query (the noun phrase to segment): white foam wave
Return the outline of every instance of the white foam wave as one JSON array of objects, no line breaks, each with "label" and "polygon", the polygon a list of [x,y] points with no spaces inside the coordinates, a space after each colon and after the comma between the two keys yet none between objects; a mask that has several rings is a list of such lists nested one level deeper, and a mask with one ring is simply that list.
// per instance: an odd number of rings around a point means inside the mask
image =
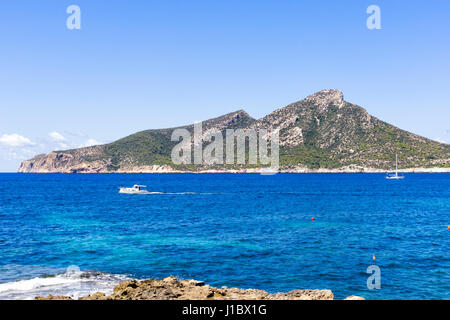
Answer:
[{"label": "white foam wave", "polygon": [[69,296],[75,299],[79,297],[88,295],[99,291],[108,294],[112,293],[113,288],[120,282],[129,279],[127,276],[110,274],[93,271],[82,271],[80,272],[69,272],[52,276],[39,277],[0,284],[0,300],[7,300],[17,299],[26,300],[33,299],[37,296],[60,295]]}]

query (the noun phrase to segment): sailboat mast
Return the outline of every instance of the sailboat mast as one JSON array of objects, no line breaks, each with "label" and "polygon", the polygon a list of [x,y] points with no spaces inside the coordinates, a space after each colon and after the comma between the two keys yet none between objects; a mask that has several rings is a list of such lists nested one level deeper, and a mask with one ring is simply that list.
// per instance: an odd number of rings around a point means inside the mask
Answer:
[{"label": "sailboat mast", "polygon": [[396,170],[395,171],[397,177],[398,174],[398,156],[396,153]]}]

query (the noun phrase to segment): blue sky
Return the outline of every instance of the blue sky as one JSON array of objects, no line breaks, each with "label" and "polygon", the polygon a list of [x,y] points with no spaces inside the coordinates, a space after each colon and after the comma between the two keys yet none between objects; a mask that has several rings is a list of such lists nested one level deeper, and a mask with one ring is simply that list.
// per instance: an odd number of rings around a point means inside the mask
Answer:
[{"label": "blue sky", "polygon": [[[450,2],[446,0],[424,1],[299,1],[234,1],[114,1],[56,0],[30,1],[16,0],[0,3],[0,171],[16,171],[20,161],[43,152],[112,141],[140,130],[176,126],[206,119],[243,108],[254,117],[259,118],[278,108],[325,88],[342,89],[346,100],[363,106],[370,113],[405,130],[450,143]],[[73,3],[81,7],[81,30],[67,30],[66,25],[66,8]],[[368,30],[366,8],[374,3],[381,8],[381,30]]]}]

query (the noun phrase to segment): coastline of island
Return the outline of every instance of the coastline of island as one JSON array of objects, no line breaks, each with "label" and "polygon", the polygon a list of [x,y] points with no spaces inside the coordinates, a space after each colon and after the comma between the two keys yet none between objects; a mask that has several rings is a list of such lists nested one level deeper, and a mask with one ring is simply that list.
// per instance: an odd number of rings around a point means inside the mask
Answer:
[{"label": "coastline of island", "polygon": [[[106,170],[100,170],[87,166],[83,166],[76,168],[67,168],[67,170],[47,168],[24,170],[19,169],[17,173],[95,173],[114,174],[169,173],[253,173],[265,174],[286,173],[390,173],[392,170],[355,166],[350,166],[333,169],[323,168],[313,169],[304,167],[282,168],[275,170],[268,168],[256,168],[234,169],[218,169],[188,170],[178,170],[166,165],[154,165],[150,166],[147,166],[124,168],[114,171]],[[398,173],[450,173],[450,167],[413,167],[409,168],[399,168]]]}]

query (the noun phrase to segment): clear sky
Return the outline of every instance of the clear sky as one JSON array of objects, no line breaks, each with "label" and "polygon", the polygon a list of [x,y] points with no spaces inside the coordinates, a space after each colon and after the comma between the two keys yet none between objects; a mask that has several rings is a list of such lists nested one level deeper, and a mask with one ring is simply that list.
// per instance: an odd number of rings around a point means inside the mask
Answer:
[{"label": "clear sky", "polygon": [[[363,106],[369,113],[401,128],[434,139],[450,143],[450,0],[418,1],[348,0],[344,1],[292,0],[169,1],[16,0],[0,2],[0,171],[15,171],[22,160],[43,152],[112,141],[140,130],[176,126],[214,117],[243,108],[253,117],[259,118],[278,108],[325,88],[336,88],[342,90],[347,101]],[[70,30],[66,28],[67,7],[73,3],[81,7],[81,30]],[[381,30],[369,30],[366,26],[367,6],[377,4],[381,10]]]}]

